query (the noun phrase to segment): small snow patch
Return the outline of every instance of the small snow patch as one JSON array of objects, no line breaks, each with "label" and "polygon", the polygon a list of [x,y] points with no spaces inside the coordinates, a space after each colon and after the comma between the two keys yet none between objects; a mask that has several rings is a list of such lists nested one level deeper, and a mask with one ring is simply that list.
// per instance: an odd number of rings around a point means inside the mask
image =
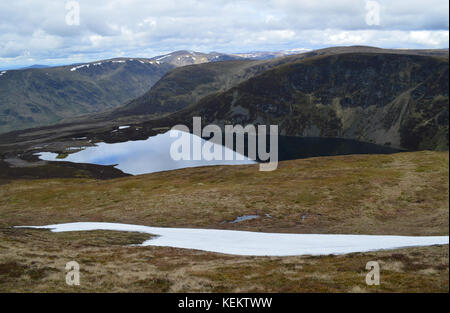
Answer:
[{"label": "small snow patch", "polygon": [[72,68],[69,70],[72,71],[72,72],[85,67],[89,68],[90,66],[90,64],[82,64],[84,65],[80,65]]},{"label": "small snow patch", "polygon": [[156,61],[160,61],[171,56],[171,54],[168,54],[170,55],[163,56],[156,59]]}]

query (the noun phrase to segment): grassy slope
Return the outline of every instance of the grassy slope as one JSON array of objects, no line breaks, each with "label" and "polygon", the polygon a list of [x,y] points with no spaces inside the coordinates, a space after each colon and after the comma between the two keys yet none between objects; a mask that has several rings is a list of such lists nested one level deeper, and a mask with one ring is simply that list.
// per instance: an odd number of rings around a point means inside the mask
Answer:
[{"label": "grassy slope", "polygon": [[0,132],[51,124],[66,118],[88,113],[99,112],[116,107],[140,95],[146,91],[168,71],[174,67],[165,63],[161,65],[143,64],[135,60],[122,63],[104,62],[100,65],[81,68],[75,71],[69,71],[74,66],[68,66],[39,69],[17,70],[8,71],[4,76],[0,77]]},{"label": "grassy slope", "polygon": [[[0,291],[273,291],[290,292],[305,291],[448,291],[448,246],[406,249],[341,256],[275,258],[271,257],[239,257],[179,249],[150,247],[146,248],[111,246],[110,235],[124,244],[142,240],[139,236],[104,232],[95,236],[83,233],[56,235],[45,231],[13,230],[9,227],[15,225],[36,225],[80,221],[101,221],[131,223],[156,226],[203,227],[266,231],[309,233],[347,233],[417,235],[448,235],[448,175],[448,152],[417,152],[390,155],[325,157],[283,162],[276,172],[260,173],[255,166],[212,167],[196,168],[102,181],[83,179],[19,180],[0,185]],[[78,260],[82,265],[82,286],[78,289],[68,288],[64,282],[64,264],[71,260]],[[365,263],[370,260],[380,260],[383,283],[377,287],[365,286]],[[273,216],[236,224],[222,223],[243,214],[267,213]]]},{"label": "grassy slope", "polygon": [[203,97],[214,92],[225,90],[264,70],[273,66],[274,62],[250,61],[240,61],[214,62],[176,68],[168,73],[147,92],[141,96],[131,101],[124,106],[112,111],[111,116],[115,117],[120,116],[162,113],[170,113],[184,108],[195,103]]},{"label": "grassy slope", "polygon": [[[145,240],[141,234],[112,232],[51,233],[47,231],[0,229],[0,292],[449,292],[449,278],[448,266],[449,254],[448,246],[439,246],[353,254],[342,256],[332,256],[312,257],[308,256],[286,257],[242,257],[216,254],[198,251],[159,247],[139,247],[121,246]],[[81,270],[80,277],[81,285],[77,287],[67,286],[65,282],[65,264],[73,259],[79,263]],[[378,261],[380,265],[381,281],[380,286],[366,286],[365,281],[365,266],[368,261]]]},{"label": "grassy slope", "polygon": [[[100,221],[121,222],[159,226],[226,227],[262,231],[271,231],[313,233],[348,233],[422,235],[437,235],[448,234],[448,152],[418,152],[389,155],[324,157],[282,162],[274,172],[259,172],[257,166],[224,166],[195,168],[101,181],[86,179],[17,180],[0,186],[0,225],[43,224],[78,221]],[[269,213],[273,218],[264,218],[243,224],[223,225],[222,221],[233,220],[237,215]],[[302,215],[308,215],[303,222]]]}]

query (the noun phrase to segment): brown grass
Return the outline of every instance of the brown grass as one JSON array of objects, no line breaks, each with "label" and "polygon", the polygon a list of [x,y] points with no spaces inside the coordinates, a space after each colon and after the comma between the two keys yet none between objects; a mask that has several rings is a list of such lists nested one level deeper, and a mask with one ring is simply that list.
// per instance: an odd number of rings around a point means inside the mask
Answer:
[{"label": "brown grass", "polygon": [[[448,175],[448,152],[416,152],[391,155],[328,157],[282,162],[275,172],[258,172],[257,166],[210,167],[196,168],[102,181],[83,178],[72,179],[18,180],[0,184],[0,291],[41,292],[63,291],[168,292],[196,291],[273,292],[448,292],[448,246],[415,248],[338,256],[308,257],[237,257],[190,250],[156,247],[133,247],[127,246],[148,239],[148,235],[116,232],[51,233],[47,231],[12,229],[14,225],[40,225],[79,221],[116,222],[158,226],[220,228],[279,232],[420,235],[448,235]],[[74,259],[81,264],[82,286],[66,287],[64,275],[65,263]],[[365,286],[365,264],[371,260],[379,260],[382,271],[381,286]],[[259,214],[262,218],[234,224],[226,223],[243,214]]]},{"label": "brown grass", "polygon": [[[225,255],[192,250],[158,247],[143,247],[119,246],[119,242],[124,245],[147,239],[148,235],[101,231],[97,232],[54,233],[42,230],[17,229],[13,230],[2,228],[0,232],[0,292],[448,292],[448,268],[449,253],[448,246],[438,246],[352,254],[339,256],[255,257],[245,257]],[[381,269],[381,284],[377,286],[367,286],[365,282],[365,266],[368,261],[378,261]],[[81,286],[68,286],[65,282],[65,264],[70,261],[77,261],[80,265]],[[114,240],[115,244],[108,244]]]},{"label": "brown grass", "polygon": [[[448,152],[416,152],[391,155],[325,157],[283,162],[275,172],[259,172],[256,166],[226,166],[195,168],[103,181],[88,179],[64,179],[20,180],[0,185],[0,225],[6,226],[21,225],[39,225],[77,221],[120,222],[155,226],[221,228],[267,231],[307,233],[349,233],[415,235],[448,235],[449,200],[448,195]],[[260,214],[261,218],[241,223],[225,223],[245,214]]]}]

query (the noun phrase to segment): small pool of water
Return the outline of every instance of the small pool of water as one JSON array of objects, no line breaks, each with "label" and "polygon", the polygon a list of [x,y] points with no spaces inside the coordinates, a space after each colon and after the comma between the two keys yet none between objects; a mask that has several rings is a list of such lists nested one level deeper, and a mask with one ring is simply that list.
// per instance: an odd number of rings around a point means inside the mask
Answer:
[{"label": "small pool of water", "polygon": [[229,223],[238,223],[248,220],[256,219],[260,217],[259,215],[243,215],[238,217],[234,220]]},{"label": "small pool of water", "polygon": [[[174,160],[171,156],[170,152],[171,146],[180,137],[171,137],[169,132],[151,137],[145,140],[116,143],[111,144],[105,143],[97,143],[96,146],[88,147],[78,152],[68,154],[66,158],[58,158],[58,153],[46,152],[41,152],[37,153],[42,160],[51,161],[65,161],[77,163],[87,163],[101,165],[112,165],[126,173],[136,175],[192,167],[219,165],[255,164],[256,162],[229,149],[219,144],[213,144],[212,150],[217,148],[222,149],[222,160],[193,160],[192,145],[194,137],[199,138],[193,134],[183,133],[189,138],[191,145],[189,160]],[[225,160],[225,154],[227,150],[233,154],[233,160]],[[202,147],[206,140],[201,139]],[[67,151],[71,151],[70,147]]]}]

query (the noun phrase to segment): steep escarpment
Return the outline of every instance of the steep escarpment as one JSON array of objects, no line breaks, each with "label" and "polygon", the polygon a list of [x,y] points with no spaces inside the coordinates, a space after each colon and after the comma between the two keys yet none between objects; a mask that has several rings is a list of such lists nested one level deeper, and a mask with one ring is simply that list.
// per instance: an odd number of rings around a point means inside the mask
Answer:
[{"label": "steep escarpment", "polygon": [[[120,117],[134,115],[154,115],[171,113],[193,105],[203,98],[212,94],[225,91],[259,74],[276,67],[314,57],[355,52],[369,52],[405,54],[405,50],[390,50],[371,47],[357,46],[353,47],[332,47],[274,59],[254,60],[230,60],[222,56],[212,54],[206,55],[209,59],[199,59],[199,53],[195,54],[197,63],[203,60],[200,64],[189,63],[185,64],[190,66],[179,67],[169,72],[149,90],[141,96],[128,102],[107,116],[112,117]],[[157,62],[174,62],[181,58],[182,61],[192,61],[195,57],[185,51],[180,51],[165,56],[152,59]],[[445,55],[447,51],[437,50],[430,51],[424,50],[407,50],[411,54],[425,54],[434,53],[438,55]]]},{"label": "steep escarpment", "polygon": [[343,137],[409,149],[448,149],[448,58],[395,54],[357,53],[315,57],[285,64],[264,72],[226,91],[207,96],[196,105],[177,114],[179,119],[188,120],[190,116],[202,116],[205,121],[221,124],[235,123],[244,124],[278,124],[282,135],[297,136]]},{"label": "steep escarpment", "polygon": [[187,51],[178,51],[162,56],[151,59],[156,62],[166,62],[181,68],[175,69],[166,75],[145,94],[131,101],[115,112],[114,116],[151,114],[158,113],[170,113],[192,105],[202,98],[215,92],[224,91],[254,76],[272,68],[285,64],[302,60],[312,57],[347,53],[366,53],[423,55],[448,56],[448,51],[439,49],[433,50],[404,50],[398,49],[394,50],[363,46],[350,46],[348,47],[332,47],[296,54],[291,52],[261,53],[250,53],[231,55],[216,53],[207,54]]}]

